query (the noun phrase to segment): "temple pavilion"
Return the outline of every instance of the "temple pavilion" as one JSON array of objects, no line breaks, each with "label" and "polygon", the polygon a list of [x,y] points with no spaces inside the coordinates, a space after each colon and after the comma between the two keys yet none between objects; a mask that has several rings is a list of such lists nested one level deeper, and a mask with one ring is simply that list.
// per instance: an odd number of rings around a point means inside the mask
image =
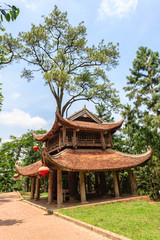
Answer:
[{"label": "temple pavilion", "polygon": [[[112,173],[113,181],[114,197],[120,197],[121,192],[119,180],[119,171],[128,171],[131,191],[133,195],[136,195],[136,185],[133,173],[132,168],[139,166],[144,166],[150,158],[152,154],[152,150],[150,150],[144,154],[134,155],[122,153],[111,149],[113,147],[112,140],[112,135],[118,130],[119,130],[124,120],[124,118],[118,122],[110,123],[103,122],[88,110],[85,107],[68,118],[63,118],[57,111],[56,114],[54,125],[48,133],[41,135],[37,135],[33,132],[33,136],[37,142],[43,142],[43,146],[41,149],[41,160],[35,163],[25,167],[16,166],[17,171],[23,176],[27,176],[31,178],[31,198],[33,199],[35,194],[35,200],[39,199],[40,178],[41,176],[38,171],[41,166],[46,166],[50,169],[47,175],[48,179],[48,203],[51,204],[56,197],[58,207],[65,201],[66,192],[69,197],[69,201],[73,201],[79,196],[82,203],[86,203],[86,192],[95,192],[99,191],[102,195],[107,193],[106,186],[106,180],[105,175],[110,172]],[[64,175],[67,176],[68,185],[68,189],[63,189],[62,179]],[[95,182],[94,189],[91,185],[90,180],[91,175]]]}]

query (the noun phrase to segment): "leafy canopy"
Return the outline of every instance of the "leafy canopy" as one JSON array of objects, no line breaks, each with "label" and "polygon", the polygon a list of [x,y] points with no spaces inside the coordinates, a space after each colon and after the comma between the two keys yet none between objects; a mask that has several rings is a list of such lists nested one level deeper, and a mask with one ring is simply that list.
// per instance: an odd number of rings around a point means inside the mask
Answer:
[{"label": "leafy canopy", "polygon": [[[118,48],[118,44],[114,46],[111,42],[106,45],[103,40],[96,46],[89,47],[87,44],[86,33],[86,29],[82,21],[76,28],[70,24],[66,12],[61,12],[56,5],[51,14],[47,17],[43,16],[44,22],[36,26],[32,24],[31,30],[28,32],[21,32],[19,35],[19,50],[17,54],[19,58],[26,61],[30,65],[29,69],[24,69],[22,76],[32,81],[34,71],[41,71],[46,84],[49,85],[51,91],[56,101],[59,112],[63,115],[66,110],[75,102],[79,100],[90,100],[96,103],[99,101],[108,102],[113,106],[111,98],[117,99],[117,104],[119,100],[115,89],[112,89],[112,85],[106,75],[106,70],[108,71],[113,67],[117,67],[119,55]],[[63,104],[63,98],[66,91],[68,95],[68,101]]]},{"label": "leafy canopy", "polygon": [[[8,64],[13,60],[14,56],[14,52],[16,44],[15,40],[13,39],[11,35],[7,34],[0,36],[0,69]],[[16,20],[17,16],[18,16],[20,11],[19,8],[18,8],[13,5],[12,6],[10,5],[5,4],[5,7],[0,6],[0,30],[5,31],[5,28],[2,27],[3,17],[9,22],[12,21]],[[0,112],[2,106],[3,96],[1,90],[1,86],[0,88]],[[0,86],[2,85],[0,82]]]},{"label": "leafy canopy", "polygon": [[133,66],[131,70],[130,68],[131,75],[127,77],[128,81],[127,84],[129,85],[126,87],[124,87],[125,91],[129,91],[128,92],[127,96],[131,99],[135,99],[135,105],[138,107],[143,106],[147,107],[147,110],[151,111],[157,115],[158,117],[160,114],[160,59],[159,54],[158,52],[154,52],[146,47],[140,47],[137,52],[136,57],[133,62]]}]

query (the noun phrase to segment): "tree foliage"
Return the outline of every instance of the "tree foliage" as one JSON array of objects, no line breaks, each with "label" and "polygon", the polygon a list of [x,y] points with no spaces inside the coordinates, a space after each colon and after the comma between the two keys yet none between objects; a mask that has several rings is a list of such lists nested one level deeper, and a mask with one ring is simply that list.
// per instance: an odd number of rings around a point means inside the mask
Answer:
[{"label": "tree foliage", "polygon": [[[0,160],[1,158],[0,165],[0,192],[7,191],[12,191],[17,187],[21,188],[18,190],[21,190],[23,184],[25,188],[26,183],[23,178],[20,180],[21,184],[17,183],[13,177],[13,176],[16,172],[15,165],[16,162],[22,166],[25,166],[31,164],[40,160],[41,156],[40,151],[34,152],[33,148],[35,144],[37,144],[34,138],[33,137],[33,130],[31,130],[24,134],[19,138],[12,136],[10,137],[11,141],[9,142],[3,143],[0,148]],[[38,134],[42,134],[47,132],[44,130],[39,130],[35,132]],[[41,144],[42,143],[38,144],[41,149]]]},{"label": "tree foliage", "polygon": [[2,31],[6,30],[1,26],[3,25],[1,25],[5,17],[5,20],[9,21],[8,22],[16,20],[17,16],[18,16],[20,11],[19,8],[15,7],[17,6],[11,5],[13,6],[6,4],[3,5],[5,6],[0,6],[0,28]]},{"label": "tree foliage", "polygon": [[[14,53],[16,45],[17,45],[16,41],[12,38],[11,34],[6,34],[2,36],[0,36],[0,69],[8,64],[12,61],[14,57]],[[1,31],[5,31],[5,28],[2,27],[2,23],[4,19],[5,18],[8,22],[16,20],[17,16],[18,16],[20,11],[19,8],[18,8],[13,5],[12,6],[7,4],[4,5],[6,6],[0,6],[0,29]],[[3,96],[0,87],[0,112],[2,106]],[[1,82],[0,85],[2,85]]]},{"label": "tree foliage", "polygon": [[145,150],[149,147],[151,147],[153,151],[152,158],[145,167],[136,169],[135,173],[136,175],[139,192],[142,194],[150,194],[154,198],[159,198],[160,180],[160,173],[159,175],[160,166],[160,113],[160,60],[158,52],[154,52],[146,47],[140,47],[137,52],[136,58],[134,60],[132,69],[130,69],[131,75],[127,77],[128,81],[128,86],[124,88],[128,93],[127,95],[131,101],[131,99],[136,100],[133,102],[134,106],[133,107],[129,106],[124,106],[123,113],[126,117],[126,128],[123,129],[123,133],[125,134],[125,144],[135,153],[140,153]]},{"label": "tree foliage", "polygon": [[136,107],[144,106],[146,107],[148,111],[152,111],[154,113],[158,116],[160,115],[160,59],[159,54],[158,52],[154,52],[146,47],[140,47],[137,52],[136,58],[134,59],[133,63],[133,67],[134,68],[130,69],[131,75],[127,77],[128,81],[127,84],[130,85],[124,88],[128,92],[127,96],[131,99],[135,99],[136,100],[134,103]]},{"label": "tree foliage", "polygon": [[[112,88],[112,85],[106,75],[106,70],[109,70],[113,67],[117,67],[119,55],[118,48],[118,44],[114,46],[111,42],[106,45],[103,40],[96,46],[88,47],[86,36],[87,36],[86,29],[82,21],[75,27],[70,24],[66,12],[61,12],[56,5],[49,17],[43,17],[45,21],[37,26],[32,24],[31,30],[28,32],[21,32],[19,35],[19,50],[17,54],[19,58],[26,61],[29,65],[29,69],[24,69],[22,76],[29,80],[33,79],[33,75],[34,71],[41,71],[46,84],[48,84],[53,95],[56,101],[59,112],[63,115],[66,110],[75,102],[81,100],[86,100],[96,102],[102,101],[111,105],[115,109],[114,105],[112,103],[111,98],[117,98],[117,102],[119,101],[116,90]],[[63,103],[64,92],[68,94],[68,102]]]}]

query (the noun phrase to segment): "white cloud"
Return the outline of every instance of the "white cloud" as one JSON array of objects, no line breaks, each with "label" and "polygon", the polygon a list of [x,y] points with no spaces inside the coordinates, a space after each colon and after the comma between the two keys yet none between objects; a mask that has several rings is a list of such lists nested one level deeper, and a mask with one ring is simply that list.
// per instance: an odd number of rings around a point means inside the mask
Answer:
[{"label": "white cloud", "polygon": [[131,12],[135,11],[137,4],[138,4],[138,0],[102,0],[101,5],[100,3],[100,8],[98,10],[98,14],[99,14],[98,18],[99,20],[103,20],[104,19],[106,15],[111,16],[115,16],[121,18],[128,15]]},{"label": "white cloud", "polygon": [[36,10],[38,6],[38,2],[33,2],[33,0],[22,0],[24,3],[25,7],[32,10],[32,11]]},{"label": "white cloud", "polygon": [[22,95],[20,93],[14,92],[12,95],[14,100],[15,99],[16,99],[20,97]]},{"label": "white cloud", "polygon": [[9,112],[5,111],[4,112],[0,112],[0,123],[5,125],[7,126],[11,126],[25,128],[31,128],[38,129],[47,126],[47,122],[44,119],[37,116],[35,117],[31,117],[30,114],[23,111],[19,109],[16,108],[12,110],[14,111]]}]

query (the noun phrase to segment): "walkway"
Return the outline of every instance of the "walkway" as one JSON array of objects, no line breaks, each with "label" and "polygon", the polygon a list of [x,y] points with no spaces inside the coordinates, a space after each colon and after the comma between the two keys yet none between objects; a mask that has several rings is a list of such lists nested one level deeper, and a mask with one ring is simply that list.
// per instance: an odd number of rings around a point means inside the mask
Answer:
[{"label": "walkway", "polygon": [[0,193],[0,240],[32,240],[30,239],[39,240],[45,239],[50,240],[106,240],[110,240],[109,239],[89,230],[86,229],[75,224],[62,219],[57,217],[53,215],[48,215],[40,209],[34,207],[21,201],[16,193]]}]

